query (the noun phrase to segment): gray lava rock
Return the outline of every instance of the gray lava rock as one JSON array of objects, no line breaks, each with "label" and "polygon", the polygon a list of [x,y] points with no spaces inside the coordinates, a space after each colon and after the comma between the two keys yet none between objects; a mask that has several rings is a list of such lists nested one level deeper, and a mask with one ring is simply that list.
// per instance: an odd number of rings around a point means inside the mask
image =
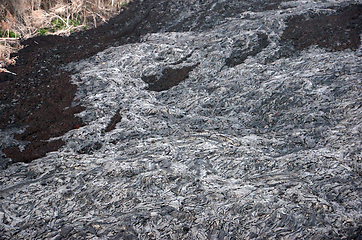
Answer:
[{"label": "gray lava rock", "polygon": [[281,38],[290,17],[315,13],[322,15],[351,4],[356,1],[230,1],[214,0],[200,1],[152,1],[167,4],[159,18],[164,19],[161,31],[143,36],[141,42],[109,48],[88,59],[64,67],[75,71],[73,81],[79,87],[75,100],[87,108],[77,115],[87,124],[62,136],[66,146],[28,164],[15,163],[0,172],[0,231],[3,239],[260,239],[359,239],[362,227],[362,159],[361,155],[362,107],[362,47],[333,51],[313,45],[303,49],[295,49]]}]

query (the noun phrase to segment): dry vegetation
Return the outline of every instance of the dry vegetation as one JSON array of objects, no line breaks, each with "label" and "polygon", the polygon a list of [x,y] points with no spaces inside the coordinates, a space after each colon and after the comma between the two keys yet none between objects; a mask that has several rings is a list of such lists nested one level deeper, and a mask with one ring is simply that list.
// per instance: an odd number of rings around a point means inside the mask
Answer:
[{"label": "dry vegetation", "polygon": [[11,53],[15,52],[21,48],[20,39],[26,39],[38,35],[56,34],[59,35],[68,35],[73,32],[95,27],[105,22],[120,11],[121,7],[126,5],[132,0],[4,0],[0,2],[0,72],[9,72],[4,68],[10,64],[15,64],[15,59],[10,57]]}]

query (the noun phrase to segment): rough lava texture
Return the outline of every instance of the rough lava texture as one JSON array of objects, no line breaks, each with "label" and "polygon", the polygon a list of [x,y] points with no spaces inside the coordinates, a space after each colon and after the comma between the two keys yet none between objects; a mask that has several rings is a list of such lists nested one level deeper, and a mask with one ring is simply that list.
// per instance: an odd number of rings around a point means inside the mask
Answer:
[{"label": "rough lava texture", "polygon": [[[17,149],[20,155],[32,142],[16,138],[30,130],[31,122],[9,127],[8,123],[3,122],[1,145],[4,149],[3,168],[0,173],[0,239],[362,239],[362,94],[361,2],[344,0],[304,1],[143,0],[135,1],[105,28],[83,33],[91,40],[75,41],[78,35],[62,40],[75,43],[64,46],[60,44],[52,53],[64,48],[69,51],[67,60],[52,69],[68,76],[71,101],[64,104],[63,111],[77,107],[72,118],[81,120],[76,127],[59,128],[59,133],[40,138],[39,142],[61,141],[64,146],[51,148],[45,156],[28,163],[9,163],[10,149]],[[90,47],[94,39],[101,39],[98,51]],[[43,79],[60,79],[53,72]],[[16,104],[9,95],[8,104]],[[78,55],[73,52],[82,48]]]}]

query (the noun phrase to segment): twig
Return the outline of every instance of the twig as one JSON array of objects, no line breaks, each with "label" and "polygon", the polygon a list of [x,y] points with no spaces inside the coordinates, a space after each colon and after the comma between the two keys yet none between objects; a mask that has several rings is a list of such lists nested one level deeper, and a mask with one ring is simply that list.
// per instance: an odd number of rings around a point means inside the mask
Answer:
[{"label": "twig", "polygon": [[54,13],[52,13],[53,16],[60,19],[66,26],[68,29],[69,25],[68,23],[69,17],[68,15],[67,21],[65,20],[61,17]]},{"label": "twig", "polygon": [[9,73],[14,75],[18,75],[15,73],[11,72],[4,68],[0,68],[0,74],[2,72]]},{"label": "twig", "polygon": [[4,42],[9,41],[19,41],[19,38],[12,38],[8,37],[10,38],[0,38],[0,41]]}]

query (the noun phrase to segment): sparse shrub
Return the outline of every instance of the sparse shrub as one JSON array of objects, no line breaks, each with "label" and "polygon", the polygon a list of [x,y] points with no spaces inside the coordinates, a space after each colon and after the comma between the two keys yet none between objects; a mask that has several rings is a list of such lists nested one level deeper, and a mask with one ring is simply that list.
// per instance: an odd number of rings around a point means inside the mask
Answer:
[{"label": "sparse shrub", "polygon": [[61,29],[65,28],[65,26],[63,22],[59,19],[58,18],[54,20],[51,22],[51,23],[54,28]]},{"label": "sparse shrub", "polygon": [[[0,40],[3,38],[21,38],[26,39],[38,35],[56,34],[67,35],[75,31],[85,30],[91,28],[96,27],[100,24],[105,22],[110,18],[119,13],[119,9],[127,5],[132,0],[43,0],[0,0]],[[0,41],[4,45],[14,50],[21,48],[19,41],[14,41],[8,42]],[[0,48],[0,56],[2,50]]]},{"label": "sparse shrub", "polygon": [[1,30],[0,28],[0,38],[17,38],[20,36],[14,32],[10,30]]},{"label": "sparse shrub", "polygon": [[43,28],[39,28],[41,29],[38,29],[38,33],[43,36],[47,34],[47,30]]},{"label": "sparse shrub", "polygon": [[[38,29],[42,28],[49,31],[46,31],[51,34],[68,34],[72,28],[75,31],[91,28],[105,22],[110,18],[118,13],[120,8],[128,5],[131,0],[46,0],[4,0],[0,2],[0,28],[8,29],[25,39],[33,36],[36,34],[43,34],[45,31],[38,31]],[[7,26],[5,28],[1,25]],[[61,17],[64,21],[60,20]]]}]

